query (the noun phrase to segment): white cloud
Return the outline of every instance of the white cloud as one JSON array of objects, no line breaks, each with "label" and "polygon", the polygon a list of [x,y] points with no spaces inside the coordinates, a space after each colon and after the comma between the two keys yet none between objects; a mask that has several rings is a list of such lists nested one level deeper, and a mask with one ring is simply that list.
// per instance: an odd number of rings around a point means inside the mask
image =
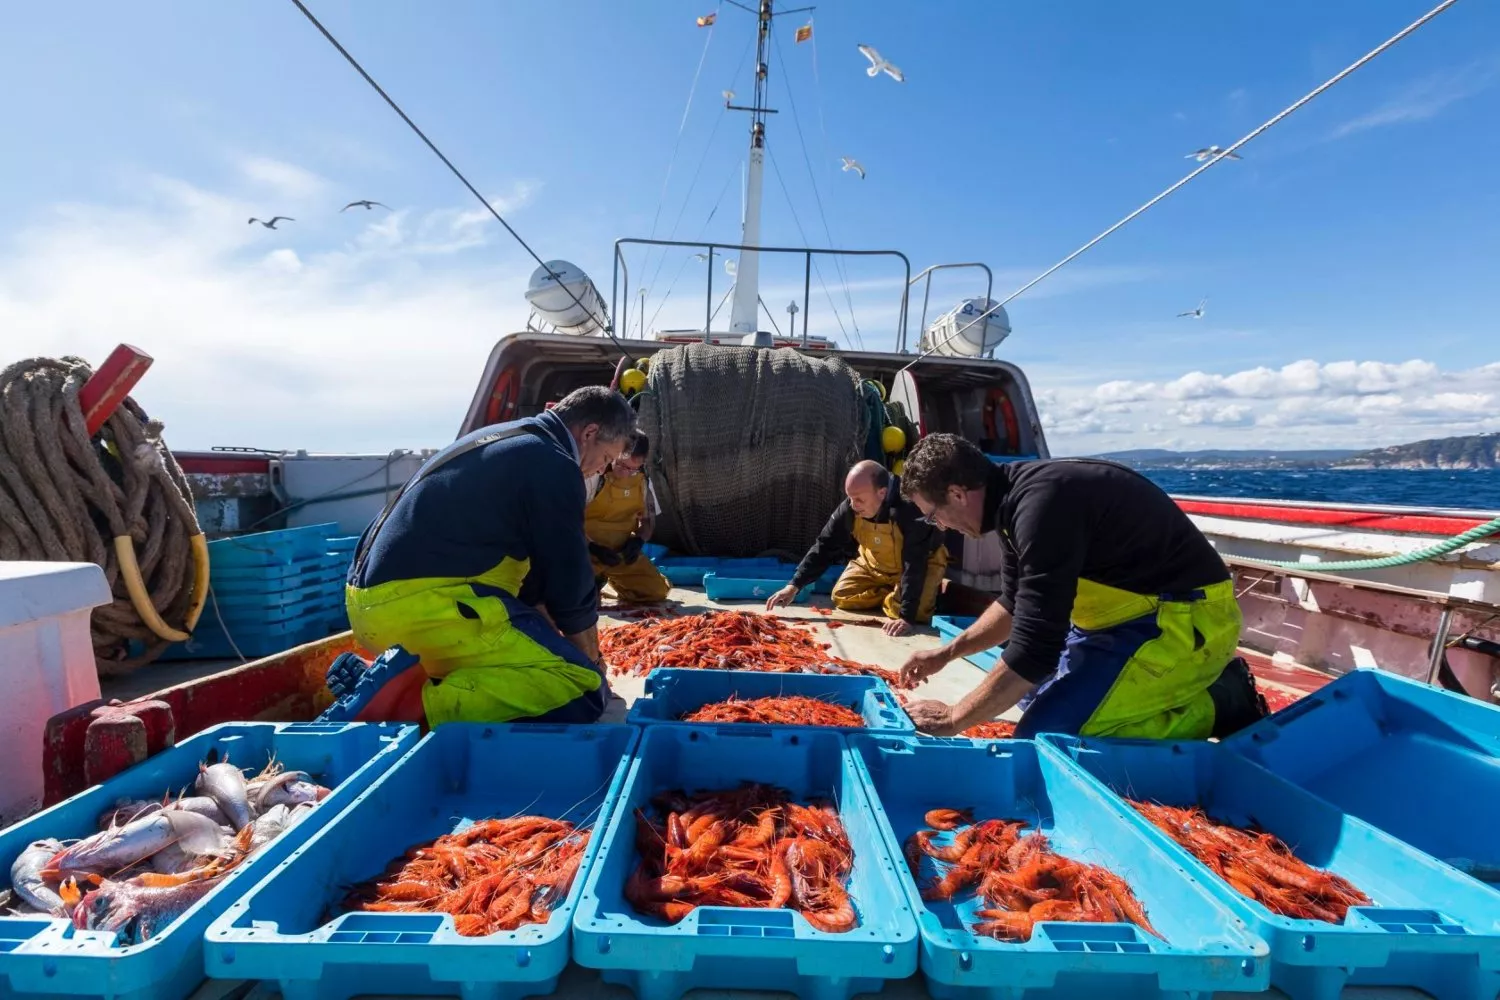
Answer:
[{"label": "white cloud", "polygon": [[1500,77],[1500,59],[1476,60],[1464,66],[1443,69],[1408,83],[1381,104],[1365,114],[1345,122],[1333,130],[1329,138],[1337,139],[1375,128],[1430,119],[1452,104],[1481,92]]},{"label": "white cloud", "polygon": [[238,165],[239,170],[255,187],[276,195],[300,202],[322,195],[329,187],[328,182],[313,172],[286,162],[263,156],[254,156],[243,159]]}]

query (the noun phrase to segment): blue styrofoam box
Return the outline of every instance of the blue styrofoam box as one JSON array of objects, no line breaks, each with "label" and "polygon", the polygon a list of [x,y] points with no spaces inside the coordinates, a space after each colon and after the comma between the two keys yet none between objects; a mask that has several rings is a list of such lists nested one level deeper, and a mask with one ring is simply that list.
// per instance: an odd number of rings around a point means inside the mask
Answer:
[{"label": "blue styrofoam box", "polygon": [[656,563],[658,569],[673,586],[701,587],[706,574],[715,570],[718,565],[718,560],[707,557],[698,558],[676,557],[666,557]]},{"label": "blue styrofoam box", "polygon": [[[1493,1000],[1500,991],[1500,901],[1490,890],[1214,743],[1106,740],[1047,735],[1040,739],[1099,787],[1114,794],[1176,806],[1200,805],[1212,818],[1243,827],[1255,826],[1281,838],[1308,864],[1340,874],[1372,898],[1375,906],[1352,907],[1342,924],[1282,917],[1234,890],[1135,810],[1122,802],[1135,824],[1162,844],[1271,945],[1271,984],[1294,999],[1336,1000],[1345,985],[1414,987],[1442,1000]],[[1442,785],[1441,774],[1428,774],[1428,780]]]},{"label": "blue styrofoam box", "polygon": [[1500,887],[1500,720],[1500,709],[1378,670],[1355,670],[1225,741],[1225,745],[1323,799],[1435,857],[1464,869]]},{"label": "blue styrofoam box", "polygon": [[735,697],[746,699],[766,697],[799,696],[815,698],[851,708],[862,715],[868,730],[901,733],[914,732],[914,727],[883,680],[869,676],[778,673],[750,671],[657,668],[647,677],[644,695],[633,702],[625,721],[638,725],[661,724],[691,725],[680,721],[681,716],[705,705]]},{"label": "blue styrofoam box", "polygon": [[[628,986],[640,1000],[674,1000],[693,988],[785,990],[808,1000],[848,1000],[853,994],[878,991],[886,980],[909,977],[917,967],[916,925],[901,890],[896,865],[881,835],[841,733],[829,730],[746,727],[649,726],[643,733],[574,918],[574,962],[601,970],[603,981]],[[623,899],[623,884],[637,863],[633,809],[650,809],[650,798],[664,790],[734,789],[747,780],[785,787],[798,801],[819,796],[835,800],[855,853],[850,891],[858,917],[857,927],[843,934],[818,931],[793,910],[700,906],[674,925],[638,913]]]},{"label": "blue styrofoam box", "polygon": [[[229,908],[206,932],[205,962],[210,977],[274,981],[288,1000],[336,1000],[362,994],[457,995],[495,999],[550,994],[569,959],[571,917],[639,734],[630,726],[494,725],[456,723],[438,727],[249,894]],[[483,937],[460,937],[449,914],[338,912],[348,887],[378,875],[408,849],[487,818],[524,814],[544,815],[596,827],[570,893],[545,922]]]},{"label": "blue styrofoam box", "polygon": [[[791,581],[790,570],[786,575],[727,576],[720,571],[706,573],[702,582],[708,598],[715,601],[755,600],[764,601]],[[812,587],[805,587],[797,593],[793,603],[806,603],[811,599]],[[748,573],[754,570],[742,570],[737,572]]]},{"label": "blue styrofoam box", "polygon": [[49,837],[67,840],[95,833],[99,815],[120,799],[156,799],[192,783],[209,755],[257,771],[273,758],[289,769],[304,770],[334,790],[308,816],[232,870],[221,883],[156,936],[139,945],[115,947],[116,934],[74,929],[68,920],[31,917],[0,917],[0,998],[55,996],[106,997],[116,1000],[175,1000],[191,993],[203,978],[203,935],[205,928],[243,892],[325,825],[417,740],[417,727],[373,724],[225,723],[202,732],[100,784],[0,832],[0,871],[6,872],[31,841]]},{"label": "blue styrofoam box", "polygon": [[[929,737],[848,736],[890,850],[899,858],[906,839],[925,827],[924,812],[937,807],[972,808],[976,819],[1022,820],[1045,834],[1058,854],[1107,867],[1127,880],[1165,941],[1131,924],[1039,923],[1028,942],[1004,942],[971,933],[981,904],[969,895],[954,902],[923,902],[912,874],[902,865],[903,890],[918,916],[922,942],[921,965],[931,995],[942,1000],[999,1000],[1035,990],[1040,997],[1199,996],[1220,990],[1252,992],[1264,989],[1268,980],[1267,945],[1200,883],[1182,872],[1180,864],[1124,815],[1122,807],[1030,741],[975,743]],[[921,875],[925,879],[935,872],[924,857]]]},{"label": "blue styrofoam box", "polygon": [[[931,624],[945,642],[951,641],[972,625],[977,619],[973,617],[958,617],[934,615]],[[964,659],[984,671],[989,672],[999,660],[1004,648],[1004,644],[971,654]]]},{"label": "blue styrofoam box", "polygon": [[250,567],[279,565],[298,558],[328,554],[327,542],[338,529],[335,521],[322,524],[260,532],[216,540],[208,543],[210,567]]}]

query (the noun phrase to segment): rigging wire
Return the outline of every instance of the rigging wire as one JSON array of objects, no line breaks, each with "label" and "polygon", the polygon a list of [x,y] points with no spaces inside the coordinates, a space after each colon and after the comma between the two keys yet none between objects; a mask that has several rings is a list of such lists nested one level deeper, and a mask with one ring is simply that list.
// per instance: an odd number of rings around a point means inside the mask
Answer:
[{"label": "rigging wire", "polygon": [[[804,162],[814,194],[815,203],[824,229],[828,247],[833,250],[835,244],[827,218],[816,175],[810,157],[802,128],[789,73],[783,72],[782,76],[790,105],[793,123],[796,131]],[[860,349],[864,350],[864,343],[856,319],[843,258],[835,254],[833,260],[836,272],[843,286],[844,294],[850,315],[850,324],[854,332],[854,337]],[[772,37],[773,48],[780,54],[779,44],[773,32]],[[821,98],[818,104],[821,110]]]},{"label": "rigging wire", "polygon": [[[796,226],[805,246],[811,246],[811,242],[806,235],[789,194],[788,190],[775,159],[771,152],[769,143],[766,147],[766,159],[771,165],[783,193]],[[821,273],[821,269],[816,255],[811,255],[812,268],[823,290],[840,329],[841,334],[848,338],[848,333],[844,326],[836,304]],[[804,327],[805,329],[808,317],[804,314]]]},{"label": "rigging wire", "polygon": [[[735,164],[721,189],[717,198],[700,231],[700,240],[720,207],[730,184],[739,172],[740,164]],[[655,311],[650,318],[649,325],[654,323],[676,286],[687,266],[688,261],[693,258],[689,256],[684,258]],[[670,248],[662,247],[663,255]],[[644,327],[641,339],[645,338]],[[712,260],[708,263],[712,266]]]},{"label": "rigging wire", "polygon": [[334,36],[300,0],[290,0],[296,7],[396,113],[527,253],[585,313],[589,318],[593,319],[625,357],[631,361],[635,360],[614,333],[610,324],[593,312],[560,278],[451,161]]},{"label": "rigging wire", "polygon": [[897,373],[903,372],[976,324],[984,321],[992,314],[1080,256],[1218,163],[1292,114],[1452,6],[1458,0],[1443,0],[1432,9],[1326,81],[1303,96],[1204,163],[1025,284],[928,349],[921,352]]},{"label": "rigging wire", "polygon": [[699,82],[717,25],[717,15],[722,11],[722,1],[714,10],[714,20],[709,26],[698,64],[689,87],[684,110],[673,145],[655,212],[653,216],[649,238],[656,238],[660,217],[667,195],[676,160]]}]

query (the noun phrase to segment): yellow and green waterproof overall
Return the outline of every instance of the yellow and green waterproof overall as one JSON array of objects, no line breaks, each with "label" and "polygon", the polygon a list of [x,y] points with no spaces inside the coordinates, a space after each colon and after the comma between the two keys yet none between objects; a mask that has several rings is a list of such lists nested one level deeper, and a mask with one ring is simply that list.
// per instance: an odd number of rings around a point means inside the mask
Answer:
[{"label": "yellow and green waterproof overall", "polygon": [[1142,595],[1080,579],[1071,617],[1072,623],[1057,672],[1041,684],[1017,728],[1016,738],[1029,738],[1040,732],[1157,739],[1204,739],[1212,733],[1216,714],[1208,690],[1236,652],[1243,618],[1230,581],[1220,581],[1184,594]]},{"label": "yellow and green waterproof overall", "polygon": [[[646,511],[649,498],[645,472],[638,472],[624,479],[604,474],[602,487],[585,509],[584,531],[590,541],[610,549],[619,549],[636,530]],[[593,557],[592,564],[596,579],[606,579],[619,600],[629,603],[649,603],[665,600],[671,584],[648,559],[641,555],[634,562],[608,566]]]},{"label": "yellow and green waterproof overall", "polygon": [[[852,533],[860,551],[834,583],[831,598],[835,607],[845,610],[865,610],[879,607],[887,618],[901,619],[901,581],[903,534],[893,519],[878,523],[856,515],[853,519]],[[931,619],[948,558],[946,547],[940,546],[929,557],[918,606],[916,623],[926,623]]]}]

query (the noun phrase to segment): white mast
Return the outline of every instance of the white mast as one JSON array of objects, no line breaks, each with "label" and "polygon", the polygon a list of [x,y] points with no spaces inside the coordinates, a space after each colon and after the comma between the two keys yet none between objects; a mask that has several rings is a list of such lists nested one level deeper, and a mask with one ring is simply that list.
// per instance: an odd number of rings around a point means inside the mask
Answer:
[{"label": "white mast", "polygon": [[[729,107],[752,113],[751,139],[745,190],[741,244],[745,246],[758,246],[760,242],[760,221],[765,150],[765,116],[776,111],[765,106],[768,69],[770,31],[773,19],[773,0],[760,0],[758,14],[757,59],[755,73],[754,99],[750,107]],[[759,292],[758,281],[758,251],[741,251],[736,270],[736,282],[731,314],[730,331],[735,334],[754,334],[754,346],[771,346],[770,334],[759,331],[758,315]]]}]

